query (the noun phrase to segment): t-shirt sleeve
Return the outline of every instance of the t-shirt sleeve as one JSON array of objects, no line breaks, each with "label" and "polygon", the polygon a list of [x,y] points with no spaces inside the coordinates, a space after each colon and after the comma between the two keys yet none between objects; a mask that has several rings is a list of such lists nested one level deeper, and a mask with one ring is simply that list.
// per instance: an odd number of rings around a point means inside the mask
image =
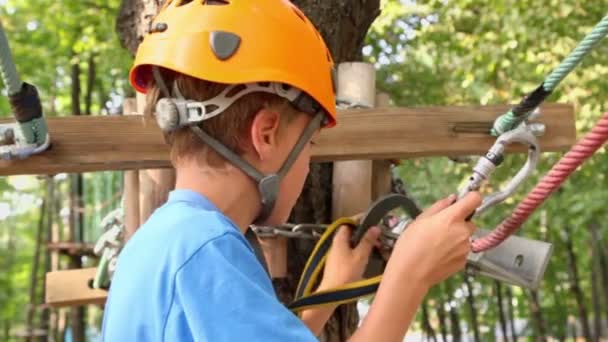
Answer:
[{"label": "t-shirt sleeve", "polygon": [[267,275],[251,250],[239,237],[227,233],[208,242],[195,253],[179,271],[176,276],[175,287],[174,306],[181,307],[183,316],[187,323],[190,334],[195,341],[268,341],[318,341],[300,319],[279,302],[276,296]]}]

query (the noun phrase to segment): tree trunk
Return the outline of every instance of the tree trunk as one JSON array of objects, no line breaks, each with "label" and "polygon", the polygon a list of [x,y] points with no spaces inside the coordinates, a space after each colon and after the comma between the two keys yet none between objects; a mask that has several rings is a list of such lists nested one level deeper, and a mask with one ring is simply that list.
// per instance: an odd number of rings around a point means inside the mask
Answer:
[{"label": "tree trunk", "polygon": [[[47,181],[47,196],[46,194],[47,202],[46,235],[45,240],[47,244],[53,241],[52,230],[54,223],[54,213],[56,209],[55,194],[55,180],[51,175]],[[41,314],[41,319],[39,325],[41,329],[47,331],[47,336],[54,336],[54,333],[51,328],[50,319],[50,308],[44,308]],[[51,271],[51,254],[47,247],[45,250],[44,272],[46,274]],[[45,302],[46,277],[42,277],[42,288],[40,300],[41,303]],[[41,342],[47,340],[46,338],[42,338],[38,340]]]},{"label": "tree trunk", "polygon": [[507,326],[507,324],[504,312],[504,305],[502,295],[502,287],[500,282],[498,281],[494,281],[495,285],[497,304],[498,315],[502,334],[503,336],[503,341],[508,341]]},{"label": "tree trunk", "polygon": [[[8,236],[6,237],[2,236],[2,241],[6,241],[6,254],[7,256],[0,265],[8,280],[9,278],[8,287],[5,291],[6,298],[10,298],[15,296],[15,292],[13,280],[14,276],[13,270],[16,257],[15,234],[16,227],[11,218],[7,218],[3,223],[2,233],[6,232]],[[8,323],[6,327],[5,334],[6,336],[10,337],[11,327],[15,325],[17,318],[15,317],[8,317],[7,320]]]},{"label": "tree trunk", "polygon": [[460,317],[457,308],[451,304],[453,301],[453,295],[452,280],[448,278],[445,282],[445,287],[447,295],[448,303],[450,303],[449,315],[450,317],[450,325],[452,336],[452,342],[460,342],[462,339],[462,334],[460,324]]},{"label": "tree trunk", "polygon": [[471,325],[473,330],[474,336],[474,342],[480,342],[480,335],[479,328],[477,320],[477,311],[475,305],[475,301],[473,291],[473,287],[470,280],[470,277],[465,274],[463,277],[467,290],[467,301],[469,308],[471,320]]},{"label": "tree trunk", "polygon": [[447,324],[446,320],[445,303],[443,299],[443,295],[440,293],[438,296],[436,309],[439,323],[439,328],[442,338],[443,342],[447,341]]},{"label": "tree trunk", "polygon": [[422,323],[422,327],[427,337],[427,339],[431,339],[432,341],[436,342],[436,335],[435,331],[432,326],[430,321],[429,314],[428,306],[428,302],[425,300],[422,304],[422,318],[421,316]]},{"label": "tree trunk", "polygon": [[[354,2],[342,0],[320,1],[304,0],[291,1],[302,10],[316,26],[326,41],[336,63],[361,60],[363,42],[370,25],[379,13],[380,0],[365,0]],[[305,188],[294,209],[290,218],[290,222],[329,223],[331,216],[331,183],[332,163],[312,164]],[[134,54],[147,29],[150,21],[157,12],[162,0],[123,0],[117,20],[116,26],[122,45]],[[352,334],[358,323],[358,316],[355,304],[340,305],[327,325],[322,338],[327,341],[344,341]],[[291,298],[307,257],[314,245],[309,241],[289,241],[288,286],[283,291],[288,292],[279,294],[280,298]]]},{"label": "tree trunk", "polygon": [[96,72],[95,57],[95,53],[91,53],[89,57],[88,62],[87,86],[85,96],[85,109],[84,113],[87,115],[91,115],[92,107],[93,93],[96,82]]},{"label": "tree trunk", "polygon": [[571,284],[570,288],[574,295],[576,301],[579,314],[579,321],[581,325],[582,331],[586,341],[593,341],[593,336],[591,333],[588,317],[588,311],[580,283],[579,274],[576,255],[574,251],[573,242],[571,236],[570,228],[565,225],[563,232],[567,255],[568,255],[568,263],[570,283]]},{"label": "tree trunk", "polygon": [[512,290],[510,286],[507,286],[506,288],[507,304],[507,308],[509,325],[511,336],[512,341],[517,341],[517,335],[515,327],[515,317],[513,307],[513,297]]},{"label": "tree trunk", "polygon": [[533,290],[529,291],[530,303],[530,308],[535,328],[536,338],[537,341],[546,341],[547,330],[542,313],[538,296],[538,291]]},{"label": "tree trunk", "polygon": [[[70,194],[70,236],[68,241],[72,242],[81,241],[83,233],[83,215],[82,211],[83,207],[83,179],[82,174],[74,174],[69,178],[71,179]],[[84,307],[75,307],[70,309],[70,319],[74,341],[77,342],[85,342],[84,313]],[[72,113],[77,116],[81,115],[80,98],[81,93],[80,78],[80,68],[77,60],[72,66],[71,80],[72,84],[71,96],[72,102]],[[70,256],[70,269],[77,269],[82,267],[82,262],[79,256]]]},{"label": "tree trunk", "polygon": [[[595,241],[595,250],[597,251],[597,255],[599,267],[598,271],[600,275],[603,292],[604,306],[605,310],[608,310],[608,254],[605,247],[603,236],[600,232],[600,227],[595,222],[590,225],[592,236],[593,241]],[[608,316],[606,318],[608,321]]]},{"label": "tree trunk", "polygon": [[[43,200],[40,209],[39,218],[36,235],[35,248],[32,265],[29,294],[30,298],[29,306],[27,311],[26,324],[26,329],[28,333],[31,333],[34,329],[33,323],[38,303],[38,298],[36,295],[37,286],[39,274],[40,252],[43,241],[43,233],[46,225],[45,224],[46,209],[48,201],[48,192]],[[30,335],[26,339],[27,342],[31,341],[32,339]]]},{"label": "tree trunk", "polygon": [[600,277],[597,276],[601,272],[599,265],[599,253],[595,243],[591,240],[591,263],[591,278],[592,294],[593,316],[594,317],[593,322],[594,341],[599,342],[602,336],[602,315],[600,285]]}]

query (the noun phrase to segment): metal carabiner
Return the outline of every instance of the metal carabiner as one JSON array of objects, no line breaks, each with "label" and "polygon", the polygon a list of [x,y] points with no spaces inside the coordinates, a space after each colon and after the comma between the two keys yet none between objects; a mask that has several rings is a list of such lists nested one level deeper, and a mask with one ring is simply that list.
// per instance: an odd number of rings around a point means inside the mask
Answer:
[{"label": "metal carabiner", "polygon": [[475,167],[467,185],[459,191],[458,199],[465,196],[468,192],[479,190],[484,182],[489,179],[492,172],[502,163],[507,146],[514,143],[519,143],[528,146],[528,157],[526,162],[516,175],[512,178],[504,189],[500,191],[487,196],[483,199],[482,203],[470,217],[479,214],[491,207],[503,201],[514,193],[515,191],[534,170],[537,165],[540,153],[540,147],[536,136],[544,135],[545,125],[540,123],[531,123],[524,122],[516,128],[500,135],[496,141],[486,154],[479,159]]}]

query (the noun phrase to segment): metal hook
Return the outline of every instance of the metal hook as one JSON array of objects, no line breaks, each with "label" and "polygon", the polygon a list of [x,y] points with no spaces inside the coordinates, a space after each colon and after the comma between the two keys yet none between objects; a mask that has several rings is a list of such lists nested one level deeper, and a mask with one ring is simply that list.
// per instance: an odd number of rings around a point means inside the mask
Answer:
[{"label": "metal hook", "polygon": [[459,193],[459,198],[464,197],[468,192],[479,190],[484,182],[489,178],[491,174],[503,161],[505,151],[508,145],[516,143],[522,144],[528,146],[528,157],[526,162],[518,172],[509,182],[505,188],[484,198],[480,207],[476,209],[472,216],[480,214],[489,208],[503,201],[514,193],[515,191],[536,168],[540,154],[540,147],[536,137],[544,133],[544,125],[539,123],[532,123],[523,122],[518,127],[499,136],[497,140],[484,156],[479,159],[476,165],[473,169],[473,174],[470,178],[468,183]]}]

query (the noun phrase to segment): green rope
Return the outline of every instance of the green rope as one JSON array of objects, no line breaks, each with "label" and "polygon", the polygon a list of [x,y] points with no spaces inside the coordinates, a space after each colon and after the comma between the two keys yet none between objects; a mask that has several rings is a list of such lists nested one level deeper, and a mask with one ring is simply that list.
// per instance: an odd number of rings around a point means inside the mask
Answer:
[{"label": "green rope", "polygon": [[17,141],[22,142],[28,144],[35,144],[39,146],[45,142],[46,136],[48,129],[46,121],[44,117],[39,117],[23,123],[18,123],[20,129],[15,131],[15,133],[17,136]]},{"label": "green rope", "polygon": [[563,61],[546,79],[543,84],[545,90],[550,92],[554,90],[559,83],[572,71],[587,54],[591,51],[594,46],[608,34],[608,16],[607,14],[595,27]]},{"label": "green rope", "polygon": [[[36,152],[24,152],[22,148],[25,145],[35,145],[42,148],[47,141],[48,126],[45,119],[42,115],[25,120],[19,120],[19,114],[21,111],[32,112],[42,112],[36,88],[33,86],[23,82],[19,76],[11,52],[8,40],[1,22],[0,23],[0,73],[2,80],[7,88],[8,93],[15,116],[17,120],[14,132],[17,144],[11,145],[11,153],[25,156],[29,153],[38,153]],[[23,96],[29,99],[27,103],[23,100]],[[12,102],[17,101],[18,105]]]},{"label": "green rope", "polygon": [[592,49],[601,40],[608,34],[608,16],[607,14],[594,28],[543,82],[540,87],[530,94],[518,105],[496,119],[491,134],[495,136],[499,135],[516,127],[527,118],[533,109],[537,107],[580,62]]},{"label": "green rope", "polygon": [[13,95],[19,92],[22,86],[22,82],[19,76],[12,58],[11,52],[9,48],[9,44],[3,28],[0,21],[0,72],[2,79],[8,90],[8,95]]}]

